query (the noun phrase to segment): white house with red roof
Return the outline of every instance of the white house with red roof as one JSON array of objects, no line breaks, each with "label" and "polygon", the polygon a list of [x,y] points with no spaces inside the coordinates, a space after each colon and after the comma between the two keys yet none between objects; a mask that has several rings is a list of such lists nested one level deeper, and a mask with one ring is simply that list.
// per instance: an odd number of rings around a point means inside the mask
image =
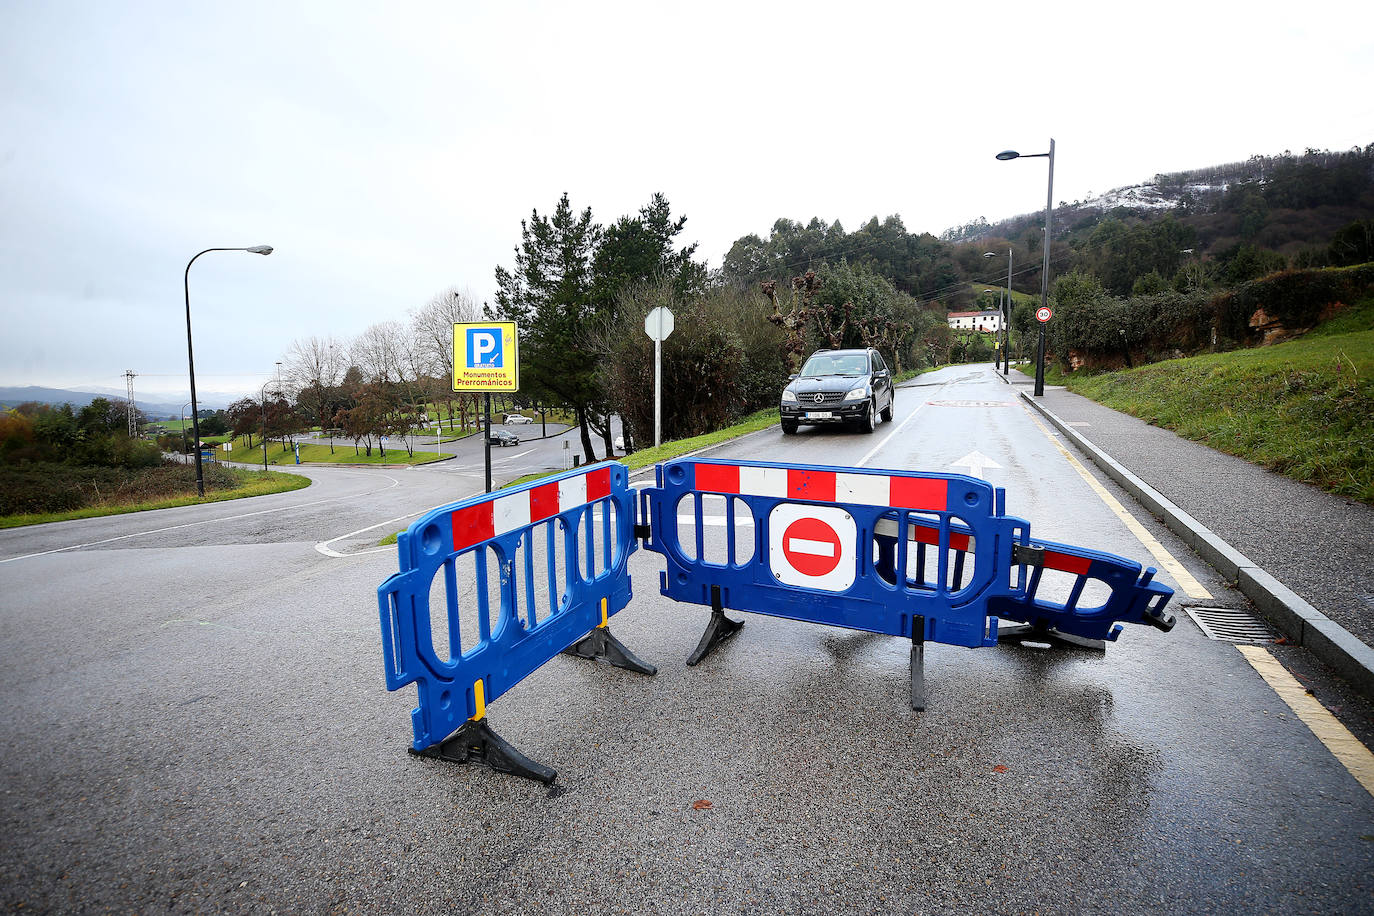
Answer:
[{"label": "white house with red roof", "polygon": [[990,333],[999,332],[1004,327],[1001,313],[996,310],[979,311],[950,312],[947,316],[948,325],[953,330],[971,330]]}]

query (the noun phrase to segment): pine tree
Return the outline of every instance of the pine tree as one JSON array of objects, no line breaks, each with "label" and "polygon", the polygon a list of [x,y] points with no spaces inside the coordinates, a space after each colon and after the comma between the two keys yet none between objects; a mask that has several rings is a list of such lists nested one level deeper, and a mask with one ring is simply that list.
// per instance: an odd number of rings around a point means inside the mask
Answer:
[{"label": "pine tree", "polygon": [[573,410],[579,424],[586,461],[596,461],[588,427],[589,415],[602,399],[595,375],[595,355],[585,346],[582,334],[595,313],[592,291],[592,260],[603,230],[593,222],[590,207],[575,215],[565,192],[550,218],[535,212],[521,224],[522,244],[516,249],[514,269],[497,268],[497,317],[516,322],[520,333],[521,387],[526,396],[545,403],[566,405]]}]

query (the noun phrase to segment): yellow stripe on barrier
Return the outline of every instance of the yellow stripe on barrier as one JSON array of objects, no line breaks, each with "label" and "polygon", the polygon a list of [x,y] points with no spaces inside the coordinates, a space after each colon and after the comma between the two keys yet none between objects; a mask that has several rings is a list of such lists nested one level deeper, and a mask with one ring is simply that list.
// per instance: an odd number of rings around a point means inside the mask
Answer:
[{"label": "yellow stripe on barrier", "polygon": [[485,702],[483,681],[479,679],[474,682],[475,708],[476,712],[471,721],[477,721],[483,719],[485,715]]},{"label": "yellow stripe on barrier", "polygon": [[606,628],[608,625],[608,616],[607,611],[608,601],[606,598],[602,598],[600,607],[601,609],[601,623],[599,624],[599,628]]}]

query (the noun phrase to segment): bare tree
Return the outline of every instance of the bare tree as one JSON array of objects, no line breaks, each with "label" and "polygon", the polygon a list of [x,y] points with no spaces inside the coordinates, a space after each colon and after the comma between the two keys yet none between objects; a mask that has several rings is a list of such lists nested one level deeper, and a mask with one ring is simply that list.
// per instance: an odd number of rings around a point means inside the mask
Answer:
[{"label": "bare tree", "polygon": [[436,399],[446,405],[451,429],[453,425],[454,404],[457,404],[461,423],[466,426],[469,407],[475,410],[477,403],[476,395],[456,395],[452,390],[452,375],[454,362],[453,329],[454,324],[481,320],[482,314],[480,307],[469,291],[451,287],[434,296],[426,305],[411,313],[411,327],[426,375],[442,381],[431,388]]},{"label": "bare tree", "polygon": [[385,321],[368,326],[352,343],[350,350],[351,361],[360,367],[368,381],[399,383],[403,380],[406,360],[406,328],[398,321]]},{"label": "bare tree", "polygon": [[312,337],[294,340],[283,361],[283,386],[288,394],[295,399],[297,407],[310,424],[317,425],[323,430],[330,426],[334,414],[339,408],[341,400],[340,388],[347,363],[347,347],[332,337],[322,338]]},{"label": "bare tree", "polygon": [[322,338],[314,336],[293,341],[283,360],[283,385],[292,396],[301,389],[309,386],[336,387],[340,384],[347,364],[347,346],[332,336]]}]

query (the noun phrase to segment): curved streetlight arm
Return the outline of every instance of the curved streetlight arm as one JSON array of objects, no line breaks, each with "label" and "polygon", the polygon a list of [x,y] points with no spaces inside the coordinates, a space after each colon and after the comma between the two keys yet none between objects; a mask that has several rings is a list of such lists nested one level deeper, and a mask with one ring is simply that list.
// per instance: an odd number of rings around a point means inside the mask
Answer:
[{"label": "curved streetlight arm", "polygon": [[[1042,274],[1041,307],[1048,308],[1048,280],[1052,226],[1052,208],[1055,141],[1051,137],[1049,152],[1037,154],[1021,154],[1013,150],[1005,150],[995,155],[997,159],[1003,161],[1019,158],[1048,158],[1048,182]],[[1039,331],[1034,397],[1043,397],[1044,389],[1045,334],[1045,324],[1041,321]]]},{"label": "curved streetlight arm", "polygon": [[226,248],[211,248],[203,250],[191,258],[187,265],[184,276],[184,285],[188,356],[188,365],[193,426],[195,440],[194,447],[197,492],[199,497],[204,497],[203,465],[201,456],[198,417],[198,408],[195,383],[192,340],[191,317],[189,301],[189,271],[193,263],[202,255],[214,251],[246,251],[257,254],[267,255],[273,252],[272,246],[261,246]]}]

